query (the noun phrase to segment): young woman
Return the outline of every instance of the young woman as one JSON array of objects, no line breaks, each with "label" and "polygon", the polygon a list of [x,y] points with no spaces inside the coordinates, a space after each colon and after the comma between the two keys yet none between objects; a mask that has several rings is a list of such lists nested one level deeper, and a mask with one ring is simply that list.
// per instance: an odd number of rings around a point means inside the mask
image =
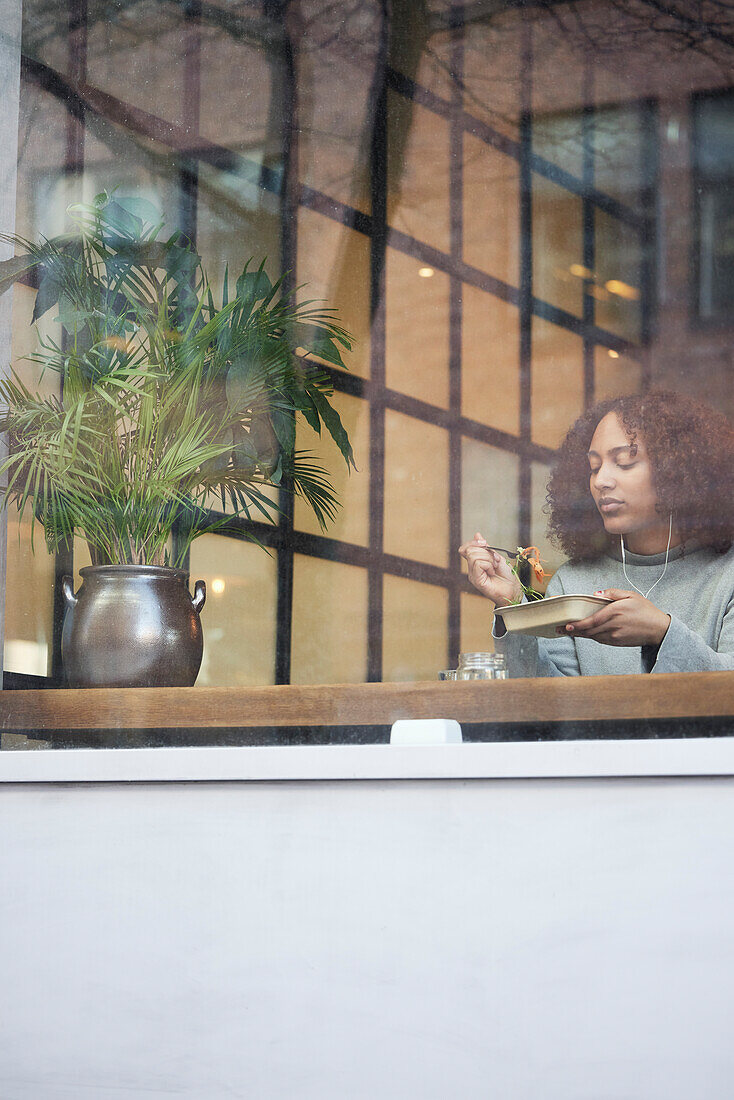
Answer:
[{"label": "young woman", "polygon": [[[507,655],[511,676],[554,676],[734,669],[734,431],[723,416],[676,393],[655,392],[612,399],[589,411],[571,427],[561,448],[548,486],[549,532],[570,559],[552,577],[546,595],[597,593],[613,601],[588,618],[558,629],[559,637],[551,640],[506,633],[500,616],[495,618],[496,647]],[[459,550],[467,562],[470,582],[499,608],[521,600],[522,591],[506,560],[479,533]]]}]

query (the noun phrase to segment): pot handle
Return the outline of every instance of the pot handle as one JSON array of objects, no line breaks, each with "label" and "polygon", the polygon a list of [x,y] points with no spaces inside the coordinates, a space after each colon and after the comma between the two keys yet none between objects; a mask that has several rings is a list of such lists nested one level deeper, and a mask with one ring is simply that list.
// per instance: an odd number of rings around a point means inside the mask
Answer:
[{"label": "pot handle", "polygon": [[206,599],[206,583],[202,580],[196,580],[194,590],[194,595],[192,599],[193,609],[198,613],[204,606]]},{"label": "pot handle", "polygon": [[78,602],[78,598],[73,591],[73,577],[66,575],[62,579],[62,590],[64,598],[68,607],[71,608],[75,607]]}]

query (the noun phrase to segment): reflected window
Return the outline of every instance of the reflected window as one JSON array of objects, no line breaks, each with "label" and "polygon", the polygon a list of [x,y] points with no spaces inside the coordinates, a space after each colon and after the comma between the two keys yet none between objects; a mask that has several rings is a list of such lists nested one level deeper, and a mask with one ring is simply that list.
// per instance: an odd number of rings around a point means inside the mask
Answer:
[{"label": "reflected window", "polygon": [[712,95],[700,95],[693,98],[693,159],[695,178],[695,239],[696,243],[695,302],[696,314],[703,321],[731,325],[734,305],[734,91],[729,90]]}]

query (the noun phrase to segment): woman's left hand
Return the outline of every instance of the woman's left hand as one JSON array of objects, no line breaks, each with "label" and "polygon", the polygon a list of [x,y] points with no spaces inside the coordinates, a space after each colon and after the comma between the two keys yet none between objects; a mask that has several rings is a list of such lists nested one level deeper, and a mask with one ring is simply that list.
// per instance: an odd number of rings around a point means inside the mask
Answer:
[{"label": "woman's left hand", "polygon": [[614,601],[588,617],[558,629],[558,633],[574,637],[591,638],[600,643],[615,646],[627,646],[660,645],[670,625],[670,616],[663,612],[639,593],[617,589],[598,590],[595,594],[606,597]]}]

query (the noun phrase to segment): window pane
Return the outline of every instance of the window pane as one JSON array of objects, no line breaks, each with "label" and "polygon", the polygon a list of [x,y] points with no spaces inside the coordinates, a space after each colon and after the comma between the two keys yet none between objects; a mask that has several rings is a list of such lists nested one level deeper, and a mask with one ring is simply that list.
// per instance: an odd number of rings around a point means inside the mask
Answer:
[{"label": "window pane", "polygon": [[518,544],[519,486],[519,457],[513,454],[472,439],[464,438],[462,442],[462,518],[461,523],[462,541],[470,540],[476,532],[481,533],[489,543],[513,551]]},{"label": "window pane", "polygon": [[558,326],[537,318],[533,318],[532,333],[532,437],[535,442],[554,448],[560,444],[570,425],[582,413],[584,388],[582,341],[580,337]]},{"label": "window pane", "polygon": [[262,262],[273,281],[282,275],[280,259],[280,232],[281,204],[278,194],[263,189],[258,185],[259,169],[257,165],[247,166],[244,162],[230,171],[222,171],[203,164],[199,170],[197,213],[197,244],[216,302],[220,303],[225,270],[227,265],[230,296],[233,292],[236,281],[248,261],[251,269],[257,269]]},{"label": "window pane", "polygon": [[[190,110],[199,108],[199,132],[210,141],[230,149],[255,164],[265,163],[279,170],[282,162],[282,129],[280,112],[272,111],[272,99],[281,95],[283,62],[272,53],[264,51],[257,45],[257,36],[264,30],[261,14],[243,4],[230,4],[236,25],[217,27],[215,18],[207,19],[207,27],[197,44],[195,27],[191,36],[191,61],[199,49],[199,69],[200,97],[198,106],[191,87],[183,102]],[[222,76],[224,72],[237,74],[236,85],[223,95]],[[241,109],[244,101],[248,109]]]},{"label": "window pane", "polygon": [[294,522],[296,529],[315,534],[325,534],[332,538],[367,546],[369,538],[369,404],[364,400],[335,391],[331,403],[339,414],[352,444],[358,469],[349,471],[339,449],[324,430],[319,438],[309,426],[301,423],[297,432],[297,449],[309,451],[326,470],[342,506],[339,510],[335,521],[323,533],[312,510],[300,497],[295,497]]},{"label": "window pane", "polygon": [[595,402],[611,397],[638,392],[641,388],[642,367],[640,362],[598,345],[595,349]]},{"label": "window pane", "polygon": [[86,63],[89,83],[124,102],[156,115],[182,128],[187,122],[186,108],[191,99],[191,92],[186,96],[184,60],[188,44],[188,27],[179,8],[164,6],[154,0],[147,0],[132,7],[116,6],[112,16],[106,0],[91,0],[88,7],[87,54]]},{"label": "window pane", "polygon": [[370,262],[369,238],[313,211],[301,208],[298,218],[298,284],[305,284],[300,292],[300,299],[323,299],[326,306],[337,311],[339,323],[350,332],[354,340],[352,352],[344,355],[345,364],[351,372],[364,377],[369,376],[370,346],[370,316],[369,312]]},{"label": "window pane", "polygon": [[388,219],[390,224],[402,232],[445,252],[450,250],[449,213],[449,133],[447,121],[403,96],[391,92],[388,96]]},{"label": "window pane", "polygon": [[[367,137],[371,120],[370,97],[371,75],[379,45],[381,13],[376,7],[361,6],[358,12],[344,13],[336,25],[332,17],[333,10],[329,5],[319,11],[317,4],[300,6],[301,15],[307,12],[296,57],[299,89],[308,89],[308,94],[298,96],[298,148],[300,180],[307,185],[355,208],[369,212],[370,204]],[[352,23],[358,19],[360,23],[358,35]]]},{"label": "window pane", "polygon": [[450,666],[446,662],[450,659],[447,650],[448,593],[442,588],[386,574],[384,578],[383,643],[383,681],[435,680],[439,670]]},{"label": "window pane", "polygon": [[462,345],[462,415],[517,436],[520,430],[519,317],[517,308],[501,299],[464,283],[463,290]]},{"label": "window pane", "polygon": [[367,673],[367,571],[359,567],[295,554],[294,571],[291,683],[346,683],[365,682]]},{"label": "window pane", "polygon": [[579,316],[582,311],[583,277],[582,222],[582,202],[580,198],[547,179],[534,173],[533,179],[532,229],[533,261],[533,290],[536,298]]},{"label": "window pane", "polygon": [[581,180],[583,173],[583,139],[582,116],[581,111],[575,110],[570,112],[555,115],[537,116],[532,120],[532,151],[539,157],[561,167],[577,179]]},{"label": "window pane", "polygon": [[92,564],[90,551],[87,543],[82,537],[75,537],[73,544],[74,584],[75,593],[81,585],[82,581],[80,573],[82,568],[88,567]]},{"label": "window pane", "polygon": [[[531,39],[533,53],[532,64],[532,87],[533,131],[542,127],[549,115],[554,122],[557,117],[567,115],[572,111],[580,115],[580,107],[584,102],[584,78],[587,60],[584,36],[568,32],[565,21],[559,21],[556,12],[551,9],[538,9],[537,16],[533,21]],[[542,154],[572,173],[580,175],[580,149],[577,148],[578,160],[574,155],[574,146],[565,143],[543,145]]]},{"label": "window pane", "polygon": [[637,106],[596,110],[593,119],[594,180],[595,189],[635,209],[640,207],[643,183],[642,113]]},{"label": "window pane", "polygon": [[447,566],[448,550],[448,434],[446,430],[388,409],[385,415],[385,509],[384,552],[443,566]]},{"label": "window pane", "polygon": [[641,333],[641,278],[642,251],[639,231],[597,209],[595,216],[596,236],[596,271],[597,281],[595,311],[596,322],[599,327],[633,341],[639,341]]},{"label": "window pane", "polygon": [[206,535],[192,542],[190,558],[190,587],[192,592],[195,580],[204,579],[207,585],[207,599],[201,615],[204,638],[204,655],[196,686],[240,686],[273,684],[274,680],[277,576],[277,555],[251,543],[216,535]]},{"label": "window pane", "polygon": [[486,123],[496,130],[513,138],[518,139],[521,96],[521,53],[522,26],[515,18],[503,18],[499,13],[491,18],[491,22],[476,21],[466,24],[464,39],[464,108],[468,113]]},{"label": "window pane", "polygon": [[386,294],[386,383],[388,387],[440,407],[449,407],[449,279],[447,275],[393,249],[387,249]]},{"label": "window pane", "polygon": [[7,568],[5,602],[5,623],[4,668],[9,671],[44,676],[50,673],[53,631],[54,558],[47,552],[42,526],[35,522],[33,531],[34,553],[31,549],[31,523],[29,509],[21,524],[17,520],[17,512],[14,508],[8,515],[7,532]]},{"label": "window pane", "polygon": [[514,286],[519,284],[519,166],[515,159],[500,153],[491,146],[469,136],[464,137],[464,222],[463,243],[464,261]]},{"label": "window pane", "polygon": [[430,5],[406,3],[399,3],[391,7],[389,46],[389,62],[390,66],[419,85],[444,98],[450,99],[453,86],[451,75],[451,51],[453,37],[441,30],[448,27],[449,5],[444,3]]}]

